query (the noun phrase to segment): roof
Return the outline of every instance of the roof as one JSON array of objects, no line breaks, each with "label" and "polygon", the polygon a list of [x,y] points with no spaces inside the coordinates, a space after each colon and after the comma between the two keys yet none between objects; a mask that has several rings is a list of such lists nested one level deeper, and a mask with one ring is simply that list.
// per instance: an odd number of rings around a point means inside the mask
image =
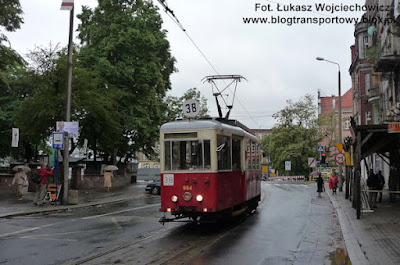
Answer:
[{"label": "roof", "polygon": [[206,119],[202,120],[183,120],[170,122],[166,123],[161,126],[160,131],[165,131],[188,130],[194,130],[209,129],[214,130],[227,131],[235,134],[241,136],[245,136],[257,141],[259,141],[259,139],[249,132],[244,128],[243,128],[241,124],[233,120],[225,121],[219,121],[215,119]]},{"label": "roof", "polygon": [[[320,97],[321,103],[320,102],[321,110],[321,114],[328,114],[333,111],[338,112],[338,98],[337,96],[333,96],[331,97]],[[345,94],[341,96],[341,106],[342,112],[352,112],[353,108],[353,96],[352,89],[351,87]],[[333,109],[333,99],[335,99],[335,106]]]}]

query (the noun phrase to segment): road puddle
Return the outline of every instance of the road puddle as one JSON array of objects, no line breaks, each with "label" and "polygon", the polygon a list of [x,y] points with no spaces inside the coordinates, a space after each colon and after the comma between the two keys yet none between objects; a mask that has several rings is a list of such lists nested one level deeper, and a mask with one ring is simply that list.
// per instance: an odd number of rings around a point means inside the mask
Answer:
[{"label": "road puddle", "polygon": [[331,260],[331,264],[334,265],[351,265],[351,262],[349,258],[346,250],[339,248],[335,251],[330,253],[329,258]]}]

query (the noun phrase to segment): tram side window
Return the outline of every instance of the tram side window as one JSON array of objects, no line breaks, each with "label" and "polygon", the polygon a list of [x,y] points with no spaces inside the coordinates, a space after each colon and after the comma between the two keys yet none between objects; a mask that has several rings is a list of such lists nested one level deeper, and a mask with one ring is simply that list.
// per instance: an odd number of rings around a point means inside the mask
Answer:
[{"label": "tram side window", "polygon": [[233,139],[232,144],[232,169],[235,170],[240,170],[241,168],[241,141],[238,139]]},{"label": "tram side window", "polygon": [[207,169],[211,169],[211,149],[210,142],[209,140],[205,140],[203,141],[204,145],[204,168]]},{"label": "tram side window", "polygon": [[246,142],[246,167],[247,169],[251,169],[251,142],[252,141],[248,140]]},{"label": "tram side window", "polygon": [[165,162],[164,160],[165,164],[165,170],[171,170],[171,143],[170,141],[166,141],[164,144],[165,149],[164,156]]},{"label": "tram side window", "polygon": [[218,170],[230,170],[231,168],[231,137],[222,135],[218,135],[217,138],[217,150],[218,166]]},{"label": "tram side window", "polygon": [[202,140],[200,141],[165,141],[165,170],[201,170],[205,168],[208,169],[211,167],[210,150],[210,140]]}]

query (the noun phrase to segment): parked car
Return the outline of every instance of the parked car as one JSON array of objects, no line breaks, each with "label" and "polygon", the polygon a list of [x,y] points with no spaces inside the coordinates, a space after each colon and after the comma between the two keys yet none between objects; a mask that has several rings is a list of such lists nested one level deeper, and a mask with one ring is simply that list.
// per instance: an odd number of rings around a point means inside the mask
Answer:
[{"label": "parked car", "polygon": [[154,195],[160,195],[161,191],[161,183],[159,182],[150,182],[152,183],[148,183],[145,189],[148,192]]}]

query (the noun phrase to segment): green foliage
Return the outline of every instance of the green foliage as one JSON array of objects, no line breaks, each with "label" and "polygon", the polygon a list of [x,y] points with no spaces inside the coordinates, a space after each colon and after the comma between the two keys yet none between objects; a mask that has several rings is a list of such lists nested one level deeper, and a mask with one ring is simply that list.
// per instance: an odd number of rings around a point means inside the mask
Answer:
[{"label": "green foliage", "polygon": [[196,88],[192,88],[190,89],[184,93],[184,95],[178,98],[178,97],[169,96],[166,98],[166,102],[168,106],[168,111],[166,115],[166,121],[173,121],[177,119],[178,118],[183,118],[183,116],[182,105],[185,100],[193,99],[197,100],[200,104],[201,109],[199,115],[196,117],[200,119],[203,118],[209,118],[208,112],[207,101],[205,97],[201,95],[200,90],[199,92]]},{"label": "green foliage", "polygon": [[336,146],[335,145],[338,141],[337,128],[338,124],[336,116],[337,115],[333,112],[330,113],[326,115],[319,115],[317,123],[318,123],[320,138],[324,140],[325,153],[327,154],[327,158],[331,157],[330,150],[336,150]]},{"label": "green foliage", "polygon": [[[81,50],[80,63],[94,75],[96,80],[96,86],[94,90],[105,95],[105,99],[101,104],[105,104],[112,108],[110,114],[111,122],[103,122],[103,126],[95,127],[97,123],[88,123],[85,131],[92,132],[91,139],[92,148],[96,147],[107,155],[116,155],[127,158],[133,157],[136,151],[140,151],[150,156],[154,150],[150,147],[158,139],[158,127],[164,122],[167,105],[164,99],[166,91],[170,89],[170,75],[174,70],[174,59],[169,52],[169,44],[166,38],[166,32],[161,29],[162,20],[155,7],[151,2],[145,1],[123,0],[104,0],[99,2],[98,6],[93,10],[83,6],[82,14],[78,15],[82,22],[78,27],[80,40],[83,45]],[[101,137],[102,130],[111,130],[110,134],[106,133],[107,138]],[[91,118],[98,122],[99,118],[93,112]]]},{"label": "green foliage", "polygon": [[[0,26],[5,28],[6,31],[11,32],[15,30],[20,28],[22,22],[23,24],[22,13],[23,13],[20,5],[19,0],[0,0]],[[0,86],[7,83],[5,79],[4,72],[7,69],[13,66],[16,66],[23,63],[23,59],[11,48],[7,37],[0,31]],[[8,44],[8,46],[5,45]]]},{"label": "green foliage", "polygon": [[372,64],[375,64],[378,59],[379,59],[381,51],[380,50],[380,46],[379,44],[375,44],[367,49],[366,54],[367,57],[369,62]]},{"label": "green foliage", "polygon": [[14,31],[19,28],[20,28],[21,23],[23,23],[22,14],[23,13],[21,7],[19,0],[0,0],[0,7],[1,5],[0,14],[0,26],[4,26],[7,31]]},{"label": "green foliage", "polygon": [[297,102],[287,101],[287,106],[283,109],[273,115],[277,122],[270,135],[266,136],[262,141],[262,149],[264,153],[270,156],[273,168],[278,169],[283,175],[285,161],[291,161],[292,167],[290,174],[308,174],[308,157],[317,157],[316,147],[320,139],[317,126],[316,117],[316,107],[314,106],[312,96],[308,94]]},{"label": "green foliage", "polygon": [[[15,75],[21,70],[19,68],[23,66],[24,62],[21,56],[12,49],[7,37],[1,32],[1,28],[5,28],[6,31],[11,32],[19,28],[23,22],[22,15],[22,11],[19,0],[0,0],[0,79],[0,158],[11,154],[11,130],[14,126],[13,115],[13,111],[21,100],[24,95],[21,91],[12,89],[10,85],[10,79],[14,79]],[[19,154],[18,150],[14,150],[15,155]]]}]

